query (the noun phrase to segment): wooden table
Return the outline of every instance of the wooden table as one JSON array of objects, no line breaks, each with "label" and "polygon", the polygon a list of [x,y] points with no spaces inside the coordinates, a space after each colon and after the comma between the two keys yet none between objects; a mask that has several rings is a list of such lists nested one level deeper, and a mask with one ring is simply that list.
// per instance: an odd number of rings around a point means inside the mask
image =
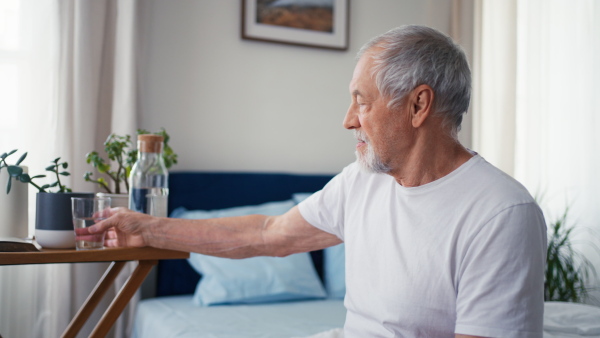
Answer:
[{"label": "wooden table", "polygon": [[58,250],[44,249],[39,252],[0,252],[0,265],[44,264],[94,262],[112,262],[107,270],[64,332],[62,337],[75,337],[81,329],[114,281],[117,276],[127,261],[137,261],[138,265],[116,296],[92,332],[90,337],[105,337],[115,322],[152,268],[160,259],[183,259],[188,258],[190,253],[147,247],[143,248],[109,248],[102,250],[86,250],[82,251],[72,250]]}]

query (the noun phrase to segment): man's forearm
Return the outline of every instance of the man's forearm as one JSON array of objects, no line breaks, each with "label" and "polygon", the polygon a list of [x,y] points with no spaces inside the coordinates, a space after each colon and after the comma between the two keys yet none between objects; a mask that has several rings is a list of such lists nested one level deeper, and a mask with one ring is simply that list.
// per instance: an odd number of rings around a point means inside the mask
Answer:
[{"label": "man's forearm", "polygon": [[341,243],[339,238],[316,228],[304,220],[296,206],[283,215],[275,216],[254,215],[198,220],[159,218],[121,208],[115,208],[111,217],[92,226],[83,229],[76,235],[83,236],[109,230],[105,244],[110,247],[133,247],[150,246],[159,248],[198,253],[230,258],[244,258],[258,256],[285,256],[296,253],[315,250]]},{"label": "man's forearm", "polygon": [[264,255],[272,255],[263,239],[263,233],[268,216],[260,215],[245,216],[199,220],[163,218],[155,218],[143,233],[144,240],[151,246],[160,248],[199,253],[228,258],[243,258]]}]

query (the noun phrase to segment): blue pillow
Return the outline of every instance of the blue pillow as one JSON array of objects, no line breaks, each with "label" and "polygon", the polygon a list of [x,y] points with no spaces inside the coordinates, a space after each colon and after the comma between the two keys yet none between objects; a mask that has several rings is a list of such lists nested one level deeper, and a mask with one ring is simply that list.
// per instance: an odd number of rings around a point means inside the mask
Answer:
[{"label": "blue pillow", "polygon": [[296,205],[296,203],[292,200],[287,200],[283,201],[270,202],[259,205],[235,207],[215,210],[188,210],[182,206],[172,211],[170,217],[174,218],[197,219],[217,218],[221,217],[240,216],[255,214],[266,215],[271,216],[283,214]]},{"label": "blue pillow", "polygon": [[327,292],[328,298],[339,299],[344,299],[346,291],[345,278],[345,244],[342,243],[335,246],[326,248],[324,251],[324,275],[325,287]]},{"label": "blue pillow", "polygon": [[[345,247],[344,242],[338,245],[324,249],[324,275],[325,287],[327,292],[328,298],[337,299],[344,299],[346,291],[345,278]],[[311,193],[295,193],[291,197],[297,205],[307,198],[313,194]]]},{"label": "blue pillow", "polygon": [[[195,270],[203,276],[197,286],[193,299],[196,304],[202,306],[221,304],[244,304],[307,299],[325,298],[326,294],[308,253],[300,253],[281,258],[277,257],[256,257],[239,260],[215,257],[192,253],[188,261]],[[172,212],[171,217],[177,218],[198,219],[247,215],[252,214],[277,215],[284,213],[296,204],[292,199],[287,201],[271,202],[254,206],[248,206],[209,211],[199,210],[189,211],[183,208],[178,208]]]},{"label": "blue pillow", "polygon": [[223,304],[245,304],[310,299],[325,298],[326,294],[307,252],[283,257],[256,257],[239,260],[229,259],[196,254],[191,254],[190,264],[203,276],[197,286],[193,299],[197,305],[204,306]]},{"label": "blue pillow", "polygon": [[311,196],[314,193],[296,193],[292,195],[292,200],[297,204],[301,203],[303,201],[307,198]]}]

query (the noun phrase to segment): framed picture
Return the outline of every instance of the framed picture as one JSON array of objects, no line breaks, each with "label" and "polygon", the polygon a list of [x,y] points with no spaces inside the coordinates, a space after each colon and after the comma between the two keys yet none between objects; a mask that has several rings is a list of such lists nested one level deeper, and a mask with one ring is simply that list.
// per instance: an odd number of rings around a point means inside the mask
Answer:
[{"label": "framed picture", "polygon": [[242,0],[242,29],[241,34],[243,39],[264,41],[331,49],[340,50],[347,50],[348,43],[349,0]]}]

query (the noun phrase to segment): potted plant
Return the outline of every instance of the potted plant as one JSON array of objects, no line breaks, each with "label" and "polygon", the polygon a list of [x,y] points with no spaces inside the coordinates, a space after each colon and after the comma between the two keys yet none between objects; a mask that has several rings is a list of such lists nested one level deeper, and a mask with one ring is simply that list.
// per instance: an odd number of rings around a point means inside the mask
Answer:
[{"label": "potted plant", "polygon": [[555,221],[549,224],[548,238],[547,259],[545,271],[544,296],[545,301],[582,302],[588,297],[590,288],[586,286],[586,282],[590,280],[590,274],[595,276],[596,272],[590,261],[584,256],[574,250],[572,243],[573,226],[567,226],[567,220],[568,208],[562,216]]},{"label": "potted plant", "polygon": [[60,158],[56,158],[45,170],[52,173],[56,181],[48,184],[38,184],[36,181],[47,176],[41,175],[31,176],[23,170],[20,164],[26,157],[28,153],[24,153],[14,165],[10,165],[6,162],[6,158],[18,150],[14,150],[10,152],[0,155],[3,167],[6,167],[9,177],[7,183],[7,193],[11,191],[13,181],[29,184],[38,190],[36,198],[36,208],[35,239],[42,247],[51,248],[73,248],[75,244],[71,212],[71,197],[93,197],[94,193],[75,193],[61,182],[61,176],[68,176],[71,174],[66,170],[68,167],[68,162],[60,162]]},{"label": "potted plant", "polygon": [[[20,165],[24,158],[23,156],[14,164],[7,163],[7,157],[16,152],[16,149],[8,153],[4,153],[0,155],[0,181],[3,187],[6,183],[6,193],[0,193],[0,214],[3,220],[0,224],[0,237],[10,237],[23,239],[28,237],[28,186],[23,184],[12,185],[10,172],[20,173],[27,172],[27,167]],[[10,195],[8,193],[12,191]]]},{"label": "potted plant", "polygon": [[[133,147],[133,142],[130,135],[121,135],[111,134],[104,143],[105,158],[96,151],[86,154],[86,162],[94,167],[98,172],[105,176],[94,179],[92,172],[85,172],[84,177],[85,181],[95,183],[104,191],[97,194],[112,197],[112,206],[121,206],[128,207],[129,177],[131,170],[137,159],[138,150]],[[163,127],[160,131],[152,134],[162,135],[164,139],[163,158],[167,170],[173,165],[177,163],[177,155],[169,145],[170,137]],[[137,135],[149,134],[152,132],[142,129],[137,129]]]}]

